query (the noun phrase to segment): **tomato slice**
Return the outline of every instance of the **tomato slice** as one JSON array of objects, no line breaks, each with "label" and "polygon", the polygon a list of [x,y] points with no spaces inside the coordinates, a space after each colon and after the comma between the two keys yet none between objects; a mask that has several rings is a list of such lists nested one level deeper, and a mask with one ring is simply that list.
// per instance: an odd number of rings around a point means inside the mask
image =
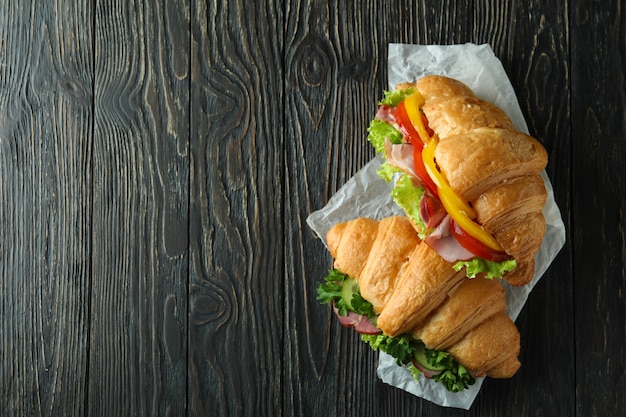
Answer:
[{"label": "tomato slice", "polygon": [[510,255],[503,251],[496,251],[490,248],[464,231],[451,217],[450,222],[450,232],[463,247],[478,257],[494,262],[501,262],[506,260],[513,259]]},{"label": "tomato slice", "polygon": [[400,128],[401,132],[411,144],[421,149],[424,145],[424,142],[411,122],[408,116],[405,105],[404,101],[398,104],[396,111],[396,121]]},{"label": "tomato slice", "polygon": [[415,171],[425,188],[429,190],[433,195],[437,195],[437,188],[428,174],[424,165],[421,153],[424,146],[424,143],[411,122],[407,114],[405,105],[403,100],[397,107],[396,112],[396,121],[404,137],[414,148],[414,159]]}]

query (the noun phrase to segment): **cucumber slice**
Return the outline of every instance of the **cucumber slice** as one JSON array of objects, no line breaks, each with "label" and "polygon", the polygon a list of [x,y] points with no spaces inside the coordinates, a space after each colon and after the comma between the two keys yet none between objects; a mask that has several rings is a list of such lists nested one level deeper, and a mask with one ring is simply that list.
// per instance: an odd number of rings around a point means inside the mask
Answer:
[{"label": "cucumber slice", "polygon": [[351,278],[346,278],[342,284],[341,293],[341,297],[346,306],[349,310],[354,311],[352,304],[352,300],[353,294],[357,292],[358,288],[358,284],[356,280]]},{"label": "cucumber slice", "polygon": [[436,366],[430,364],[426,356],[425,347],[422,345],[415,349],[414,356],[415,360],[422,366],[427,369],[431,371],[442,371],[446,369],[446,367],[441,365]]}]

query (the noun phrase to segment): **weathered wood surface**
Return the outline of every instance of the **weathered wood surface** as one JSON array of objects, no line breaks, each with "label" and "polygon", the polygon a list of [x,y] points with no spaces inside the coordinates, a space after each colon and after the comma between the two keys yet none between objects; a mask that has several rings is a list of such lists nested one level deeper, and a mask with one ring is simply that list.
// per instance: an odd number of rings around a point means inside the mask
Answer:
[{"label": "weathered wood surface", "polygon": [[[624,2],[456,1],[327,2],[317,1],[55,1],[0,1],[0,416],[184,415],[525,416],[623,416],[626,387],[625,237],[624,233],[626,129],[624,76],[626,49]],[[545,144],[550,156],[548,169],[568,232],[568,243],[535,290],[517,321],[522,337],[522,370],[510,381],[486,381],[471,411],[444,409],[380,382],[376,376],[376,354],[341,326],[315,300],[315,287],[330,265],[330,258],[304,221],[374,155],[365,139],[365,129],[387,84],[386,55],[389,42],[444,44],[470,42],[491,44],[508,73],[532,133]]]}]

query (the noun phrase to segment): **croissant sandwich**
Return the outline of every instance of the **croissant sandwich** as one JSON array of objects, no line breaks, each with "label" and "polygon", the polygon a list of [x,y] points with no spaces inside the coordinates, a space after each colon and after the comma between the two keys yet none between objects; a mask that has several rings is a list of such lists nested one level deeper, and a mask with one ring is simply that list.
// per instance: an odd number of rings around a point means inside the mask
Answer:
[{"label": "croissant sandwich", "polygon": [[342,325],[355,328],[374,350],[382,350],[393,356],[399,364],[407,366],[416,379],[421,375],[441,383],[451,392],[462,391],[474,383],[476,377],[509,378],[519,370],[520,335],[516,327],[506,313],[505,292],[500,280],[479,278],[467,279],[463,271],[457,271],[426,243],[421,240],[411,222],[405,216],[392,216],[379,221],[367,218],[360,218],[337,224],[326,235],[329,250],[334,259],[334,267],[317,289],[319,301],[331,304]]},{"label": "croissant sandwich", "polygon": [[478,377],[509,378],[519,370],[520,334],[506,311],[503,279],[513,286],[527,285],[534,277],[535,257],[547,228],[542,210],[548,196],[541,173],[547,163],[547,152],[539,141],[515,128],[506,113],[493,104],[476,97],[470,88],[457,80],[441,76],[427,76],[415,82],[398,85],[394,91],[386,92],[368,129],[368,139],[384,161],[377,174],[393,184],[392,198],[407,214],[378,220],[360,218],[335,225],[325,236],[335,265],[318,289],[318,300],[330,304],[344,326],[353,326],[372,347],[389,353],[418,376],[422,374],[444,384],[449,391],[465,390]]},{"label": "croissant sandwich", "polygon": [[541,174],[547,163],[547,152],[540,142],[528,135],[516,130],[506,113],[491,103],[477,98],[469,87],[459,81],[441,76],[427,76],[414,83],[399,84],[380,101],[376,116],[368,128],[368,139],[385,160],[378,175],[395,184],[392,195],[397,204],[403,208],[422,239],[434,250],[459,270],[464,269],[469,278],[485,271],[489,277],[505,278],[512,285],[520,286],[529,283],[534,275],[534,257],[539,248],[546,228],[542,210],[548,196]]}]

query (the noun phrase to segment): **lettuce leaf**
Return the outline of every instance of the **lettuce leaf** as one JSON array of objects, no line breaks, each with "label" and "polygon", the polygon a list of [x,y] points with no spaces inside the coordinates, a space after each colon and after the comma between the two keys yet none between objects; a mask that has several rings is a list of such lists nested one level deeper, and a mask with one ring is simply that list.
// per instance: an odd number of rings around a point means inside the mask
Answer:
[{"label": "lettuce leaf", "polygon": [[324,279],[324,283],[319,283],[316,289],[317,293],[317,299],[322,304],[326,304],[333,303],[338,310],[339,315],[344,316],[348,315],[348,308],[341,296],[342,282],[349,278],[348,275],[342,273],[336,269],[331,269]]},{"label": "lettuce leaf", "polygon": [[[403,134],[393,126],[385,121],[374,118],[371,122],[367,130],[368,132],[368,140],[374,147],[377,153],[382,153],[384,156],[385,144],[385,139],[389,139],[392,143],[397,144],[402,143]],[[384,97],[379,103],[379,105],[387,105],[385,106],[395,107],[409,95],[414,91],[410,89],[405,90],[384,91]]]},{"label": "lettuce leaf", "polygon": [[477,257],[467,261],[459,261],[454,264],[453,267],[455,271],[459,271],[464,267],[466,267],[466,275],[470,278],[475,278],[480,273],[486,273],[485,278],[489,279],[498,278],[502,278],[505,273],[514,270],[516,266],[516,262],[515,259],[508,260],[501,262],[492,262],[481,258]]},{"label": "lettuce leaf", "polygon": [[403,335],[395,337],[387,336],[383,334],[371,335],[364,334],[360,336],[364,342],[369,343],[371,348],[376,351],[379,350],[384,352],[395,358],[397,363],[401,366],[412,362],[415,349],[414,343],[409,335]]},{"label": "lettuce leaf", "polygon": [[402,90],[384,91],[384,97],[380,100],[379,105],[386,105],[392,107],[397,107],[399,103],[403,101],[406,97],[412,94],[414,90],[410,88]]},{"label": "lettuce leaf", "polygon": [[366,316],[375,322],[376,316],[374,312],[373,306],[370,302],[363,298],[357,284],[356,291],[352,294],[351,307],[345,302],[342,296],[342,287],[345,281],[351,279],[348,275],[343,273],[337,269],[330,269],[322,282],[318,283],[316,290],[317,292],[317,299],[322,304],[326,304],[333,303],[338,311],[339,315],[344,316],[348,315],[349,311]]},{"label": "lettuce leaf", "polygon": [[370,124],[367,130],[368,132],[368,140],[373,146],[376,152],[384,155],[385,149],[385,139],[389,139],[392,143],[397,144],[402,143],[402,134],[395,127],[384,121],[377,119],[373,119]]},{"label": "lettuce leaf", "polygon": [[403,174],[398,179],[395,186],[392,191],[391,195],[395,202],[405,211],[411,222],[419,228],[422,232],[418,233],[421,240],[425,239],[426,225],[422,219],[420,213],[420,200],[423,194],[424,190],[423,188],[415,185],[409,175]]},{"label": "lettuce leaf", "polygon": [[403,173],[403,171],[398,168],[393,166],[389,164],[385,161],[377,171],[378,176],[383,179],[388,183],[392,181],[396,173]]},{"label": "lettuce leaf", "polygon": [[[423,348],[423,343],[408,334],[395,337],[390,337],[383,334],[373,335],[364,335],[360,336],[364,342],[369,343],[373,350],[379,350],[384,352],[395,358],[398,365],[405,365],[412,374],[413,378],[417,380],[419,378],[420,372],[413,364],[414,355],[418,347]],[[457,362],[451,355],[446,352],[428,349],[425,349],[427,359],[430,365],[442,368],[442,372],[432,377],[434,380],[443,384],[449,392],[459,392],[467,388],[475,383],[475,379],[471,376],[464,366]]]},{"label": "lettuce leaf", "polygon": [[435,381],[440,382],[451,392],[458,392],[462,391],[475,383],[475,379],[469,373],[466,368],[455,360],[450,354],[446,352],[428,349],[425,349],[427,359],[430,364],[439,367],[445,367],[444,371],[432,377]]}]

